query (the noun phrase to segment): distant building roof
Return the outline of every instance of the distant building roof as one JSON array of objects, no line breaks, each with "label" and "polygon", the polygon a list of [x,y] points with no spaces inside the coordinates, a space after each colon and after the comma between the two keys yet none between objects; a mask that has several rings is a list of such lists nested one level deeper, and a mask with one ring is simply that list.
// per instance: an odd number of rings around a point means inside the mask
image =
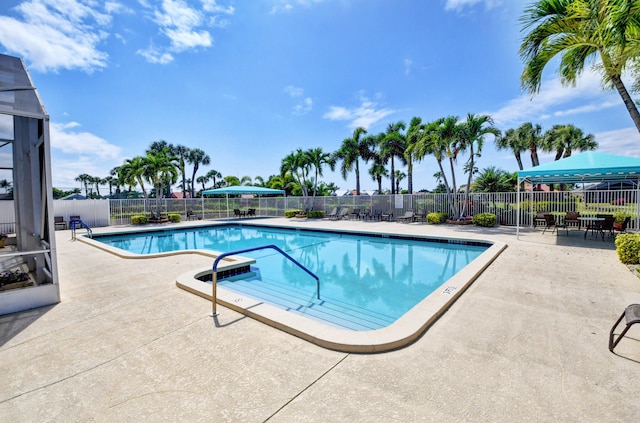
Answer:
[{"label": "distant building roof", "polygon": [[61,198],[61,200],[86,200],[86,197],[78,193],[74,193],[74,194],[69,195]]}]

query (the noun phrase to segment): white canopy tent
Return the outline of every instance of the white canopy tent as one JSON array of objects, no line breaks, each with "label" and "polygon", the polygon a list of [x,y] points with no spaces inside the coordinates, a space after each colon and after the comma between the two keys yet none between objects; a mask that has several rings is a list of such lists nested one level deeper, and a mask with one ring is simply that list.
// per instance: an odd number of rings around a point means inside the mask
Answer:
[{"label": "white canopy tent", "polygon": [[[520,224],[520,187],[523,182],[529,183],[532,187],[536,184],[568,184],[609,181],[633,180],[640,183],[640,158],[616,155],[597,152],[584,152],[579,154],[526,170],[518,172],[517,221],[517,234],[519,238]],[[636,221],[640,214],[640,210],[636,201]],[[530,208],[534,207],[531,202]]]}]

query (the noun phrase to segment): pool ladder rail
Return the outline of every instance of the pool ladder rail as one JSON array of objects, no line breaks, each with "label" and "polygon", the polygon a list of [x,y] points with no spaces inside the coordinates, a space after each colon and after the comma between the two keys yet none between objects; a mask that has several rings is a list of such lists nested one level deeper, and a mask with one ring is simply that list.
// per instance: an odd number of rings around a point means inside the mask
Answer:
[{"label": "pool ladder rail", "polygon": [[312,272],[280,248],[274,245],[265,245],[263,246],[223,253],[215,259],[212,270],[212,310],[211,317],[215,317],[218,315],[217,310],[217,268],[220,261],[227,256],[240,254],[265,249],[274,249],[307,273],[316,280],[317,288],[317,299],[320,300],[320,282],[319,277]]},{"label": "pool ladder rail", "polygon": [[70,226],[72,233],[72,240],[76,240],[76,229],[77,227],[86,229],[88,234],[91,239],[92,235],[92,229],[85,223],[80,219],[72,219],[70,222]]}]

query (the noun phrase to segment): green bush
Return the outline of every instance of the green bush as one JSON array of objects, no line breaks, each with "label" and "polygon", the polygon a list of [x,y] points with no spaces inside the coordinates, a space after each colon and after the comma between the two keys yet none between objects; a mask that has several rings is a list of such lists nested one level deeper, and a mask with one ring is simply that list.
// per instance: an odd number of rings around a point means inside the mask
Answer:
[{"label": "green bush", "polygon": [[616,251],[621,262],[625,264],[636,264],[640,263],[640,234],[618,234],[615,239]]},{"label": "green bush", "polygon": [[481,213],[474,215],[472,219],[472,223],[477,226],[490,227],[494,227],[496,224],[496,215],[491,213]]},{"label": "green bush", "polygon": [[147,224],[148,222],[148,217],[144,215],[132,215],[131,218],[131,224],[136,225],[140,225]]},{"label": "green bush", "polygon": [[181,215],[178,213],[169,213],[168,216],[169,221],[173,223],[179,223],[181,220]]},{"label": "green bush", "polygon": [[285,210],[284,215],[288,218],[294,217],[299,214],[303,213],[304,211],[300,209],[287,209],[289,210]]},{"label": "green bush", "polygon": [[615,222],[618,223],[623,223],[626,217],[633,217],[628,213],[627,213],[619,211],[614,213]]},{"label": "green bush", "polygon": [[324,216],[325,212],[322,210],[312,210],[307,212],[307,217],[310,218],[324,218]]},{"label": "green bush", "polygon": [[439,224],[445,222],[448,216],[448,214],[443,212],[433,212],[427,214],[427,218],[426,219],[428,224]]}]

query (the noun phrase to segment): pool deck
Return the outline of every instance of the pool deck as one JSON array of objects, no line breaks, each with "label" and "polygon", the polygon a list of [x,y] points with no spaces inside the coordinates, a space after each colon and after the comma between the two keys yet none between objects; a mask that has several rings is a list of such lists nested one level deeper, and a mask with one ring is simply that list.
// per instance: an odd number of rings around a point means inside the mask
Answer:
[{"label": "pool deck", "polygon": [[[458,300],[415,343],[398,350],[376,354],[343,353],[323,348],[220,306],[217,319],[210,318],[211,303],[177,287],[175,278],[186,270],[211,265],[211,258],[200,255],[182,255],[141,260],[127,260],[70,239],[70,231],[57,231],[57,252],[62,302],[58,305],[0,317],[0,421],[109,421],[269,422],[472,421],[510,422],[519,421],[589,422],[638,421],[640,415],[640,324],[630,330],[612,355],[607,348],[610,327],[628,304],[640,302],[640,280],[618,261],[613,243],[587,237],[577,231],[559,235],[524,229],[517,240],[514,228],[411,224],[378,222],[257,219],[261,223],[399,233],[501,241],[509,245]],[[109,231],[113,228],[97,228],[95,232]]]}]

